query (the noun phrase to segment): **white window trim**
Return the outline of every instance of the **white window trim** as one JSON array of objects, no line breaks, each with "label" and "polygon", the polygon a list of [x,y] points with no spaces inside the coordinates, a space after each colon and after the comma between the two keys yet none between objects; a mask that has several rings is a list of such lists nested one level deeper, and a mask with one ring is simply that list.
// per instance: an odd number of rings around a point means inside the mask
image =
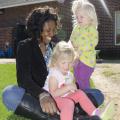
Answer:
[{"label": "white window trim", "polygon": [[35,4],[39,3],[37,4],[42,3],[55,1],[57,0],[17,0],[13,2],[12,2],[9,0],[4,0],[4,2],[0,3],[0,9],[9,8],[14,7],[28,5]]},{"label": "white window trim", "polygon": [[117,12],[120,12],[120,11],[115,11],[115,37],[114,35],[115,38],[115,46],[120,46],[120,42],[119,45],[116,41],[117,41],[116,38],[117,33],[116,32],[117,28],[116,27],[116,22]]}]

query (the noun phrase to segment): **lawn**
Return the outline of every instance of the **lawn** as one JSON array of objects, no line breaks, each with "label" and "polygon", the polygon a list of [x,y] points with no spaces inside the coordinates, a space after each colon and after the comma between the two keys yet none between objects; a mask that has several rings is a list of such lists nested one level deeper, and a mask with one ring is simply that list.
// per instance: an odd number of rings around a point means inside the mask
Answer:
[{"label": "lawn", "polygon": [[[105,97],[105,103],[106,103],[110,100],[116,99],[115,100],[115,105],[116,111],[115,109],[116,115],[115,113],[114,119],[111,120],[119,120],[120,116],[120,86],[119,88],[120,84],[120,64],[110,64],[106,63],[108,64],[97,64],[95,71],[92,77],[95,83],[96,88],[101,90],[104,93]],[[12,84],[16,84],[16,75],[15,64],[0,64],[0,120],[29,120],[22,117],[19,117],[15,115],[11,112],[6,109],[2,102],[1,97],[3,88],[8,85]]]},{"label": "lawn", "polygon": [[16,84],[16,69],[15,64],[0,64],[0,120],[29,120],[27,119],[22,118],[24,117],[20,117],[15,115],[11,112],[6,109],[2,102],[2,90],[8,85],[12,84]]}]

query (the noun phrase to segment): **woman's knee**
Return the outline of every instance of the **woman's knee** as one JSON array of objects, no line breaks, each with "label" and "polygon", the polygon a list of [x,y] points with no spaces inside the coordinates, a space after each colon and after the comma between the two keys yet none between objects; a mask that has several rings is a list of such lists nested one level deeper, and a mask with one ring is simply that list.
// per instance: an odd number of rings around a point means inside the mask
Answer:
[{"label": "woman's knee", "polygon": [[96,89],[96,93],[95,98],[98,102],[98,105],[101,105],[104,101],[104,95],[100,90]]},{"label": "woman's knee", "polygon": [[24,94],[25,90],[24,89],[14,85],[10,85],[8,86],[3,90],[2,99],[4,104],[8,109],[9,110],[13,110],[14,111],[15,110],[17,106],[20,102]]},{"label": "woman's knee", "polygon": [[96,101],[98,106],[102,104],[104,101],[104,95],[100,90],[96,89],[87,89],[86,88],[85,93],[87,93],[87,95],[89,95],[93,96]]},{"label": "woman's knee", "polygon": [[92,89],[94,90],[94,94],[93,95],[96,100],[98,103],[98,105],[101,105],[104,101],[104,95],[101,91],[97,89]]}]

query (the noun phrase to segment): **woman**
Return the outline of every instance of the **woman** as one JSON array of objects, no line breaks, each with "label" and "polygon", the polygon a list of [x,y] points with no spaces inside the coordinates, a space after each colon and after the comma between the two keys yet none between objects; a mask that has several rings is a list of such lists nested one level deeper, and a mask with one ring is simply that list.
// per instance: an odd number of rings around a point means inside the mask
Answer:
[{"label": "woman", "polygon": [[[28,35],[28,39],[25,40],[20,42],[18,46],[17,53],[16,61],[17,75],[17,82],[19,87],[15,86],[9,86],[3,90],[3,101],[6,107],[10,110],[14,111],[16,114],[33,119],[34,120],[40,120],[44,119],[51,120],[58,120],[59,116],[54,114],[58,112],[58,110],[54,101],[50,94],[43,89],[42,88],[44,85],[46,78],[48,74],[47,64],[50,57],[52,51],[51,46],[51,41],[54,36],[59,23],[58,17],[54,9],[49,7],[46,7],[42,8],[37,8],[33,10],[27,18],[26,28],[27,28]],[[102,98],[103,98],[102,94],[98,91],[94,91],[94,93],[98,92],[94,96],[99,95],[101,99]],[[102,101],[94,101],[95,105],[100,105],[103,101],[103,99],[100,100]],[[95,99],[95,96],[90,98]],[[91,94],[90,92],[89,95]]]}]

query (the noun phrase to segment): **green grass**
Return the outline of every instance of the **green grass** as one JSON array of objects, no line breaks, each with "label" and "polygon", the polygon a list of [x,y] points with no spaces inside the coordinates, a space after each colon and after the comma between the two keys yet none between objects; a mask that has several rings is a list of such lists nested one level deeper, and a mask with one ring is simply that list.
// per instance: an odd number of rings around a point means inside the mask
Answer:
[{"label": "green grass", "polygon": [[11,84],[16,84],[16,69],[15,64],[0,64],[0,120],[29,120],[22,117],[20,117],[16,115],[13,115],[15,114],[7,110],[5,106],[3,105],[2,100],[2,90],[7,86]]}]

